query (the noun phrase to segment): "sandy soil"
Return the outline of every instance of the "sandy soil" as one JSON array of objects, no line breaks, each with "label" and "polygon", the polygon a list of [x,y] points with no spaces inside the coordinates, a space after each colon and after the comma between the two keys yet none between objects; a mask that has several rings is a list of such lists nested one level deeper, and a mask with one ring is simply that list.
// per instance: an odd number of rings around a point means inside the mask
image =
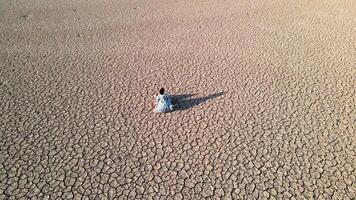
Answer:
[{"label": "sandy soil", "polygon": [[[51,199],[58,197],[65,199],[112,199],[189,198],[260,199],[267,198],[356,199],[355,157],[356,149],[356,4],[354,0],[224,0],[219,1],[197,0],[167,1],[89,0],[0,0],[0,199],[24,199],[28,198]],[[154,114],[152,104],[156,92],[162,86],[178,100],[177,111],[165,114]]]}]

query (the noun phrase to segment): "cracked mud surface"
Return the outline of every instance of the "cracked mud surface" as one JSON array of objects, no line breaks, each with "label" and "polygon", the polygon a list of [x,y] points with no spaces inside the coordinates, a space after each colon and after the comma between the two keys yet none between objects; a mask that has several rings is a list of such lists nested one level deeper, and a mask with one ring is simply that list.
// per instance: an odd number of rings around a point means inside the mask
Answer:
[{"label": "cracked mud surface", "polygon": [[[356,107],[356,30],[355,3],[351,0],[309,1],[305,0],[227,1],[115,1],[111,0],[71,1],[0,0],[0,199],[57,199],[135,199],[201,199],[205,198],[244,199],[355,199]],[[154,95],[162,85],[178,100],[177,111],[165,114],[153,114]]]}]

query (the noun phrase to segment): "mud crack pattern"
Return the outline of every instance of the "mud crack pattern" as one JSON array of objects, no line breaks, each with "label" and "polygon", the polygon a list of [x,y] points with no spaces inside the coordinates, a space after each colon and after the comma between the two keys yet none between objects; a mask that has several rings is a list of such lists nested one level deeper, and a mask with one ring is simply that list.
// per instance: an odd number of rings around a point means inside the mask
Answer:
[{"label": "mud crack pattern", "polygon": [[[171,1],[82,0],[74,1],[0,0],[0,199],[240,199],[355,199],[356,105],[356,25],[355,16],[356,4],[351,0],[309,1],[305,0]],[[153,114],[154,95],[162,85],[178,103],[175,111],[167,114]]]}]

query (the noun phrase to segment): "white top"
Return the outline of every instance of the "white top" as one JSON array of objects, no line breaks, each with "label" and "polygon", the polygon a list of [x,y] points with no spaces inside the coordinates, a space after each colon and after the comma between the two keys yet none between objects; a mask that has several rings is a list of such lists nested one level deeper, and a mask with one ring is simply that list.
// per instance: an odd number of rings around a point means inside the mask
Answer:
[{"label": "white top", "polygon": [[172,102],[171,103],[171,98],[167,95],[163,95],[159,94],[156,98],[156,104],[155,102],[156,107],[155,108],[155,112],[160,112],[158,113],[166,112],[173,109]]}]

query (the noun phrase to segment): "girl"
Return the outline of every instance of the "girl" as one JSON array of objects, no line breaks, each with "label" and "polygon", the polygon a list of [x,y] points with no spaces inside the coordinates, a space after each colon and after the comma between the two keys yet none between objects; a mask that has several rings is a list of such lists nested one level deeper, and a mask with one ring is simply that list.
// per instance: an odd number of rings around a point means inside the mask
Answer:
[{"label": "girl", "polygon": [[164,88],[162,88],[159,90],[159,94],[156,98],[155,107],[155,112],[161,113],[171,111],[173,110],[173,106],[171,98],[169,95],[165,95],[164,92],[165,92]]}]

